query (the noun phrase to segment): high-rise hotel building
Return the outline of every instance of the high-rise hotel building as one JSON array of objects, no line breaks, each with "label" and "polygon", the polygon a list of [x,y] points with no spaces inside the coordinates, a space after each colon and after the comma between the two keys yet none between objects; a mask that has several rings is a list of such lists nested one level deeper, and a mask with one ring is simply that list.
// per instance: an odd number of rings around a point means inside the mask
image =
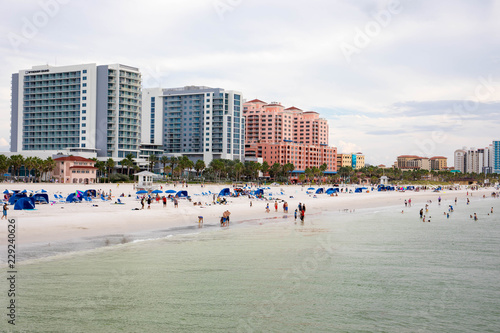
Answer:
[{"label": "high-rise hotel building", "polygon": [[286,108],[277,102],[267,103],[256,99],[245,103],[243,110],[246,122],[245,153],[246,158],[252,159],[261,158],[269,164],[279,163],[283,165],[289,163],[294,165],[296,172],[302,172],[308,168],[319,167],[323,164],[327,164],[327,173],[335,173],[337,169],[337,148],[328,146],[329,129],[327,120],[320,117],[318,113],[313,111],[305,112],[295,107]]},{"label": "high-rise hotel building", "polygon": [[61,151],[78,153],[83,152],[94,152],[99,157],[120,159],[130,153],[137,157],[141,138],[141,74],[137,68],[118,64],[98,66],[94,63],[68,66],[35,66],[31,69],[21,71],[12,75],[11,151],[20,153],[24,152],[49,151],[56,153]]},{"label": "high-rise hotel building", "polygon": [[236,91],[200,86],[185,86],[187,87],[164,89],[160,88],[144,89],[143,94],[143,118],[142,139],[143,143],[162,145],[165,153],[175,155],[185,155],[194,161],[202,158],[207,165],[214,159],[236,159],[243,160],[244,154],[244,120],[242,112],[242,94]]}]

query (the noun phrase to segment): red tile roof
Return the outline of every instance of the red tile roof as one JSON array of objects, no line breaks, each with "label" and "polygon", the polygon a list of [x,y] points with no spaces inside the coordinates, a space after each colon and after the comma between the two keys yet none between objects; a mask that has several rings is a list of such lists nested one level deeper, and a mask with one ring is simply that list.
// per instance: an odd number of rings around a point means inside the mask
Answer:
[{"label": "red tile roof", "polygon": [[431,157],[430,160],[441,159],[448,159],[446,157],[440,156],[434,156],[436,157]]},{"label": "red tile roof", "polygon": [[302,111],[302,110],[296,107],[292,106],[292,107],[287,108],[284,110],[297,110]]},{"label": "red tile roof", "polygon": [[258,99],[253,99],[255,100],[252,100],[245,103],[262,103],[267,104],[267,103],[263,101]]},{"label": "red tile roof", "polygon": [[78,156],[65,156],[67,157],[62,157],[54,159],[54,161],[70,161],[87,162],[95,162],[95,161]]}]

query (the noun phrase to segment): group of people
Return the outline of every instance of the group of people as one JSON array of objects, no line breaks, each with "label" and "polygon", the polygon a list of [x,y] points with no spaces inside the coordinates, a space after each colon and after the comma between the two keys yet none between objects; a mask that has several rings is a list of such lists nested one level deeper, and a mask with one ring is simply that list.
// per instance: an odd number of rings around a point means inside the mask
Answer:
[{"label": "group of people", "polygon": [[230,217],[229,217],[231,213],[230,214],[229,210],[226,210],[222,215],[221,219],[220,220],[221,227],[228,226],[229,224]]}]

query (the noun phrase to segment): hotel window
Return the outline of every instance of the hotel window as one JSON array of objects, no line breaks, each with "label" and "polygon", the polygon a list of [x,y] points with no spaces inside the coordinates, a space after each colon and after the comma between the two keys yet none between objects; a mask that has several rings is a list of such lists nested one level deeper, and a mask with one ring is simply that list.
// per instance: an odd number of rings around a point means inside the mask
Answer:
[{"label": "hotel window", "polygon": [[86,68],[85,70],[84,68],[83,73],[86,74],[87,72]]},{"label": "hotel window", "polygon": [[81,80],[87,80],[87,77],[85,76],[81,78],[83,79]]}]

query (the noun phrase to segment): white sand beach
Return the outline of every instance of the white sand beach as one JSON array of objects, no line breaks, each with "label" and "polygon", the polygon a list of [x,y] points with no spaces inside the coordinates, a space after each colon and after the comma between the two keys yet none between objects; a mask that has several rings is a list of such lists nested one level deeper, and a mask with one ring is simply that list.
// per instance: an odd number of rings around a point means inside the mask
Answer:
[{"label": "white sand beach", "polygon": [[[436,201],[440,195],[443,200],[453,200],[456,196],[460,202],[465,202],[467,197],[471,200],[479,200],[483,195],[490,196],[494,188],[471,191],[466,189],[435,192],[429,190],[416,192],[412,191],[401,192],[397,191],[382,192],[372,191],[368,193],[339,193],[337,197],[321,194],[315,196],[307,193],[308,186],[271,186],[265,193],[272,193],[272,197],[278,200],[278,213],[274,208],[275,200],[251,199],[247,197],[226,197],[227,205],[213,204],[213,195],[203,196],[202,192],[218,193],[223,188],[232,186],[222,185],[207,185],[203,188],[199,185],[191,185],[187,188],[170,184],[162,184],[162,189],[187,190],[193,201],[179,199],[179,208],[174,208],[173,202],[169,200],[165,209],[161,202],[153,202],[150,209],[138,210],[141,206],[132,184],[95,184],[91,185],[69,184],[44,184],[4,183],[2,191],[6,189],[15,190],[47,190],[51,204],[36,204],[36,210],[13,210],[13,205],[9,206],[8,216],[17,218],[17,242],[21,245],[77,240],[82,238],[121,234],[130,234],[147,231],[164,230],[170,228],[198,225],[198,216],[203,216],[205,224],[209,223],[214,224],[218,223],[224,211],[229,210],[231,214],[231,224],[251,219],[266,218],[272,216],[283,217],[283,200],[289,204],[288,216],[293,219],[293,214],[299,203],[305,203],[307,208],[305,215],[322,211],[352,211],[367,208],[395,206],[398,211],[405,210],[404,200],[412,199],[412,206],[423,207],[428,200]],[[99,197],[92,202],[70,203],[57,202],[53,194],[61,194],[65,199],[69,193],[94,189],[112,193],[112,201],[102,201]],[[6,228],[0,228],[0,237],[5,240]],[[125,204],[114,204],[122,193],[126,196],[119,199]],[[265,208],[269,202],[270,212],[266,213]],[[313,186],[314,188],[323,187],[327,189],[329,185]],[[193,202],[201,202],[201,206],[194,206]],[[349,186],[353,191],[356,186]]]}]

